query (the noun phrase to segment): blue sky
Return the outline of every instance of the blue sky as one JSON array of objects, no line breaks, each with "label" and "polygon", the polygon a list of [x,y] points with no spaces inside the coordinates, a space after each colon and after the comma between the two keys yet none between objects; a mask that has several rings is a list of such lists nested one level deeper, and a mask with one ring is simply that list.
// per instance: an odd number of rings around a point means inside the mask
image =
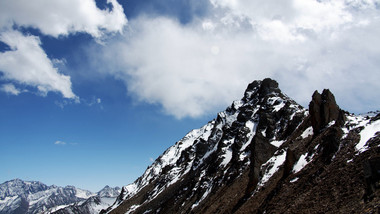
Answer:
[{"label": "blue sky", "polygon": [[278,81],[282,90],[302,105],[307,106],[313,91],[330,87],[342,109],[357,113],[380,109],[379,89],[380,68],[380,16],[378,0],[337,0],[333,1],[299,0],[272,1],[232,0],[164,0],[160,1],[88,0],[82,1],[72,0],[46,1],[6,0],[0,2],[0,149],[0,182],[16,178],[41,181],[47,184],[72,185],[97,192],[105,185],[118,186],[127,185],[135,180],[153,160],[192,129],[198,128],[213,118],[228,105],[242,96],[246,85],[254,80],[270,77]]}]

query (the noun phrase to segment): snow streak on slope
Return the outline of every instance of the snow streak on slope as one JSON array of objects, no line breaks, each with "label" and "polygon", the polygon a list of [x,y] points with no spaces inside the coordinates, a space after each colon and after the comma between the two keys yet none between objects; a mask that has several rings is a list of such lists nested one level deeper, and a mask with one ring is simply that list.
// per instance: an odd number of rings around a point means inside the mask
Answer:
[{"label": "snow streak on slope", "polygon": [[258,185],[259,188],[265,185],[266,182],[276,173],[280,166],[284,163],[286,156],[286,150],[278,150],[273,157],[268,160],[265,164],[263,164],[261,168],[264,169],[265,169],[265,173],[262,177]]}]

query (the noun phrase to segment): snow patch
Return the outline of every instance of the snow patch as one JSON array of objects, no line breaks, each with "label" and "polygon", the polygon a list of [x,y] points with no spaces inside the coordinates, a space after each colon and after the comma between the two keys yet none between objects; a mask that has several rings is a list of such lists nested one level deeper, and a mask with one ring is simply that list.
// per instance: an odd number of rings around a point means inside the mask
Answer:
[{"label": "snow patch", "polygon": [[86,190],[78,189],[77,187],[76,192],[76,197],[78,198],[87,199],[92,196],[94,196],[97,194],[94,194]]},{"label": "snow patch", "polygon": [[241,148],[240,151],[244,151],[248,145],[249,145],[253,138],[256,133],[256,128],[257,130],[258,123],[251,120],[248,120],[245,124],[246,127],[249,128],[250,132],[247,135],[248,139]]},{"label": "snow patch", "polygon": [[211,134],[212,128],[214,124],[214,120],[202,127],[203,128],[193,130],[187,134],[184,138],[179,141],[178,143],[171,147],[159,158],[161,162],[161,168],[171,164],[174,164],[180,157],[181,152],[194,144],[195,140],[201,138],[207,141],[209,137]]},{"label": "snow patch", "polygon": [[[273,106],[274,110],[272,111],[277,112],[285,106],[285,102],[282,98],[278,97],[272,97],[268,99],[267,103],[271,106]],[[273,104],[278,103],[275,105]]]},{"label": "snow patch", "polygon": [[[211,191],[213,186],[211,185],[210,184],[208,188],[202,196],[200,200],[199,200],[195,203],[192,205],[191,209],[192,209],[198,206],[200,203],[201,202],[206,198]],[[208,185],[207,183],[204,184]]]},{"label": "snow patch", "polygon": [[241,100],[235,100],[234,102],[233,100],[233,105],[231,106],[233,106],[235,110],[237,110],[245,103]]},{"label": "snow patch", "polygon": [[369,140],[376,135],[376,133],[380,131],[380,120],[378,120],[369,124],[368,126],[368,123],[360,133],[360,139],[359,143],[355,146],[356,150],[360,152],[360,153],[365,151],[368,149],[368,145],[366,144],[368,141]]},{"label": "snow patch", "polygon": [[126,186],[123,187],[124,192],[123,199],[124,200],[128,197],[136,193],[137,191],[137,187],[136,183],[131,183],[133,184],[130,184]]},{"label": "snow patch", "polygon": [[274,112],[277,112],[285,106],[285,102],[281,102],[280,104],[273,106],[274,108]]},{"label": "snow patch", "polygon": [[300,178],[297,177],[293,178],[291,181],[290,179],[290,183],[293,183],[299,180],[299,179]]},{"label": "snow patch", "polygon": [[311,162],[311,158],[307,158],[307,154],[305,154],[301,155],[301,156],[297,162],[293,167],[293,173],[297,173],[303,169],[307,164]]},{"label": "snow patch", "polygon": [[331,121],[327,124],[326,128],[330,127],[336,123],[336,121],[334,120],[332,121]]},{"label": "snow patch", "polygon": [[111,198],[107,197],[101,197],[100,199],[100,203],[98,204],[95,203],[93,207],[92,208],[93,213],[100,213],[100,211],[104,209],[104,210],[111,206],[115,201],[117,199],[112,197]]},{"label": "snow patch", "polygon": [[73,202],[72,204],[64,205],[60,205],[52,208],[47,211],[46,213],[51,214],[49,213],[53,213],[61,209],[63,209],[69,206],[74,204]]},{"label": "snow patch", "polygon": [[312,126],[308,127],[301,135],[301,136],[303,139],[313,135],[313,130]]},{"label": "snow patch", "polygon": [[264,136],[262,137],[266,137],[266,132],[267,128],[265,128],[265,129],[261,131],[261,134]]},{"label": "snow patch", "polygon": [[221,164],[222,167],[224,167],[231,161],[232,157],[232,150],[233,149],[229,148],[225,151],[227,152],[223,155],[224,158],[222,163]]},{"label": "snow patch", "polygon": [[285,142],[285,140],[281,140],[279,141],[271,141],[270,144],[274,146],[279,147]]},{"label": "snow patch", "polygon": [[140,208],[140,205],[132,205],[130,208],[125,214],[129,214],[136,210],[139,206]]},{"label": "snow patch", "polygon": [[265,172],[258,185],[258,187],[262,187],[278,170],[279,168],[284,162],[286,158],[286,150],[281,150],[278,152],[283,152],[281,153],[276,155],[276,154],[272,157],[264,164],[261,167],[261,169],[266,168]]}]

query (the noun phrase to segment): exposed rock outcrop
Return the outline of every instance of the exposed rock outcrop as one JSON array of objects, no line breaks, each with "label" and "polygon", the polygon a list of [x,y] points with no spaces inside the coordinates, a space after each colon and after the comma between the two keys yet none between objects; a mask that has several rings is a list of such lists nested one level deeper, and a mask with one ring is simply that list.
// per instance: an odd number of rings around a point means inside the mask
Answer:
[{"label": "exposed rock outcrop", "polygon": [[341,126],[344,124],[344,113],[339,107],[336,103],[334,95],[328,89],[324,89],[321,95],[318,91],[314,92],[312,96],[312,100],[309,105],[309,110],[311,122],[314,132],[314,133],[318,133],[330,123],[330,122],[335,121],[335,124]]}]

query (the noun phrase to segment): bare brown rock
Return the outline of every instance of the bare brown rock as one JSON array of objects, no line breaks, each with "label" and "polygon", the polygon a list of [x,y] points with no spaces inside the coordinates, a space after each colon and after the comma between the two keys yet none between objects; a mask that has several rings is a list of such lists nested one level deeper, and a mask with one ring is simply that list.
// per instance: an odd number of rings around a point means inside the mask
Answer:
[{"label": "bare brown rock", "polygon": [[318,133],[332,121],[335,121],[337,125],[343,125],[344,121],[344,117],[342,111],[336,103],[334,95],[328,89],[324,89],[321,95],[318,91],[314,92],[312,96],[312,100],[309,105],[309,109],[310,117],[314,133]]}]

